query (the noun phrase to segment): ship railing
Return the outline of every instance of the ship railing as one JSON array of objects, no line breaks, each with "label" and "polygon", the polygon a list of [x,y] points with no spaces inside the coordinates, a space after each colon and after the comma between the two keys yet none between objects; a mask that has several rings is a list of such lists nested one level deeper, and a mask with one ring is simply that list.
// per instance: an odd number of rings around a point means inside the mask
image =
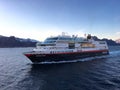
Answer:
[{"label": "ship railing", "polygon": [[34,51],[30,53],[39,54],[51,54],[49,53],[53,54],[54,52],[54,54],[57,53],[64,53],[73,52],[73,50],[56,50],[52,51],[54,50],[51,50],[47,51]]}]

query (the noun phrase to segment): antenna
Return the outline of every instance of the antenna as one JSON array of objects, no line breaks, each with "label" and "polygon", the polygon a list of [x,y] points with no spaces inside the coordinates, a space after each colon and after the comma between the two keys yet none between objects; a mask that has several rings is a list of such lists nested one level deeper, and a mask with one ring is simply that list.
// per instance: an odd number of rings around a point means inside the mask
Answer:
[{"label": "antenna", "polygon": [[62,32],[62,36],[65,36],[65,32]]}]

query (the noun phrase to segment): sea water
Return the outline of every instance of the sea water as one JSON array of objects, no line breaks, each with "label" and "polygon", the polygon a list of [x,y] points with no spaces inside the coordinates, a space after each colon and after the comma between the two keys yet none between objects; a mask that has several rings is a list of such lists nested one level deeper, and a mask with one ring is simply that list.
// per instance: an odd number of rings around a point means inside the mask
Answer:
[{"label": "sea water", "polygon": [[0,90],[120,90],[120,46],[111,46],[113,47],[109,47],[110,51],[110,55],[95,57],[83,59],[73,62],[65,63],[67,62],[59,63],[39,64],[32,64],[32,62],[27,58],[23,55],[23,52],[31,51],[33,48],[0,48]]}]

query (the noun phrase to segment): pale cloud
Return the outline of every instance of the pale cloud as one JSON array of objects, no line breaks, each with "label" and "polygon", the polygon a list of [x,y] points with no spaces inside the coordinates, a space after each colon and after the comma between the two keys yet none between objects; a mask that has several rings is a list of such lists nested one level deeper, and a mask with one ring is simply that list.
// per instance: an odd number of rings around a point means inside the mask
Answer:
[{"label": "pale cloud", "polygon": [[82,30],[73,30],[65,29],[54,26],[50,27],[52,26],[48,27],[43,27],[37,28],[33,30],[30,31],[31,34],[32,32],[32,36],[38,38],[36,39],[40,38],[38,39],[43,40],[47,38],[48,37],[53,36],[57,36],[62,34],[62,32],[64,32],[68,35],[72,35],[70,36],[74,35],[77,35],[82,37],[83,35],[84,37],[85,32],[84,34],[84,30],[80,29]]},{"label": "pale cloud", "polygon": [[46,38],[52,35],[55,36],[53,35],[57,35],[62,34],[60,33],[65,31],[56,27],[35,27],[37,28],[33,27],[29,27],[25,28],[24,26],[24,28],[12,26],[6,26],[8,27],[3,26],[1,27],[0,28],[0,35],[9,36],[14,36],[24,38],[29,38],[36,39],[42,41]]},{"label": "pale cloud", "polygon": [[88,34],[84,32],[87,30],[82,28],[77,30],[72,30],[72,32],[70,32],[70,35],[76,35],[80,37],[84,37],[85,34]]},{"label": "pale cloud", "polygon": [[110,34],[108,38],[115,40],[120,39],[120,32],[115,32],[117,33],[113,33],[111,36]]},{"label": "pale cloud", "polygon": [[28,38],[35,39],[41,41],[42,41],[48,37],[53,36],[61,35],[63,31],[64,32],[65,32],[69,35],[73,35],[84,36],[85,32],[84,34],[84,29],[74,30],[65,29],[54,26],[50,26],[46,27],[45,26],[41,27],[23,27],[13,26],[9,26],[5,27],[7,26],[4,26],[0,27],[0,33],[1,31],[0,35],[9,36],[14,36],[22,38]]},{"label": "pale cloud", "polygon": [[117,35],[120,35],[120,32],[116,32]]},{"label": "pale cloud", "polygon": [[[67,33],[69,35],[76,35],[80,37],[84,37],[85,34],[88,34],[87,30],[85,28],[81,28],[76,30],[77,29],[73,30],[74,29],[61,28],[56,26],[52,26],[46,25],[34,27],[32,26],[27,26],[25,27],[24,25],[24,27],[7,24],[8,25],[0,23],[0,35],[9,36],[14,36],[22,38],[28,38],[35,39],[41,41],[42,41],[48,37],[53,36],[61,35],[63,31],[64,32]],[[99,34],[101,33],[97,34],[99,33],[89,33],[92,34],[93,37],[94,35],[98,37],[99,38],[106,38],[115,40],[120,38],[120,32],[116,32],[116,33],[111,34],[113,35],[103,33]]]}]

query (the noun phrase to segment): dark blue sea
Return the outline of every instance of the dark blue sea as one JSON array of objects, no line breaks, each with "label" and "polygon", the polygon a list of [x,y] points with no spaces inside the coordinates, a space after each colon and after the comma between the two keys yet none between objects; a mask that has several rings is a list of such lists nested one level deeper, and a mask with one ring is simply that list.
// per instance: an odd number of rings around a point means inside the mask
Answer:
[{"label": "dark blue sea", "polygon": [[0,48],[0,90],[120,90],[120,46],[113,46],[108,48],[110,48],[110,55],[97,57],[91,58],[82,59],[82,61],[75,62],[71,63],[43,64],[32,64],[22,53],[30,50],[31,52],[32,48]]}]

